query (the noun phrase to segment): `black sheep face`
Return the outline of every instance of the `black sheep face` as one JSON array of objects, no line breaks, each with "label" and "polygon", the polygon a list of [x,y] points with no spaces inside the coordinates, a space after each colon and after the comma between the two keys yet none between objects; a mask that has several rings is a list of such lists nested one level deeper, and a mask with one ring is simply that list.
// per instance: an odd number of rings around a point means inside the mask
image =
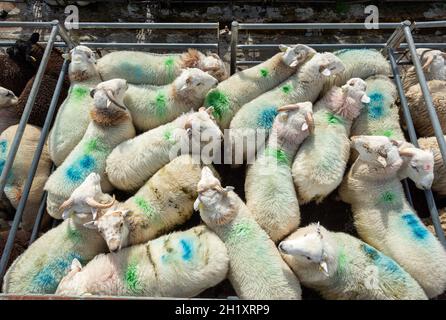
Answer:
[{"label": "black sheep face", "polygon": [[40,35],[34,32],[28,40],[17,40],[15,44],[11,47],[7,49],[7,53],[11,58],[17,62],[27,62],[33,64],[37,62],[35,56],[34,58],[31,54],[33,46],[39,41]]}]

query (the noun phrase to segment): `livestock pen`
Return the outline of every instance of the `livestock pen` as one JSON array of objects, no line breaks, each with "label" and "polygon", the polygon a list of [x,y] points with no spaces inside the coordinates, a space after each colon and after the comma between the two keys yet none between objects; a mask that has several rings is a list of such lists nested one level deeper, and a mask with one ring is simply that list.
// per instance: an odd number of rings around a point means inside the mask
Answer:
[{"label": "livestock pen", "polygon": [[[0,193],[3,192],[31,111],[38,93],[40,84],[49,58],[49,54],[54,46],[66,50],[80,44],[96,49],[117,50],[174,50],[191,48],[211,50],[221,55],[219,44],[220,28],[218,23],[95,23],[84,22],[78,24],[80,29],[174,29],[207,30],[215,33],[216,41],[212,43],[139,43],[123,42],[119,43],[101,42],[77,42],[64,25],[57,21],[50,22],[0,22],[0,27],[45,28],[51,30],[49,38],[41,43],[47,46],[28,100],[0,177]],[[446,144],[419,59],[415,51],[417,47],[446,48],[446,43],[414,43],[413,31],[436,28],[446,28],[446,21],[414,22],[405,21],[400,23],[380,23],[378,28],[393,31],[392,35],[383,43],[304,43],[316,49],[329,51],[341,49],[371,48],[381,50],[390,62],[394,81],[397,88],[409,140],[413,145],[418,146],[417,137],[400,76],[400,65],[413,65],[424,97],[429,116],[445,166],[446,164]],[[238,52],[247,50],[263,52],[277,48],[277,44],[270,43],[266,44],[240,43],[242,32],[297,30],[361,30],[372,33],[374,29],[368,30],[363,23],[274,23],[270,24],[258,23],[240,23],[233,21],[231,28],[230,65],[231,74],[235,73],[238,66],[250,66],[260,63],[264,59],[252,60],[238,60]],[[69,63],[66,59],[62,67],[57,84],[34,157],[27,178],[0,261],[0,287],[3,280],[23,214],[40,157],[52,123],[63,81],[67,73]],[[415,203],[421,193],[413,189],[409,182],[404,181],[405,192],[410,203],[419,209],[427,211],[432,219],[436,234],[441,243],[446,247],[446,239],[440,223],[437,207],[440,203],[435,198],[431,190],[424,190],[425,206]],[[46,209],[46,193],[42,193],[41,203],[29,241],[30,244],[38,238],[41,221]],[[221,166],[220,171],[226,173],[224,180],[238,186],[240,182],[235,181],[242,171],[237,170],[231,174],[227,167]],[[54,299],[58,296],[23,296],[0,294],[0,299]],[[14,43],[13,41],[1,41],[0,46],[7,47]],[[411,59],[405,59],[408,51]],[[86,299],[94,299],[97,297],[89,297]],[[57,41],[58,35],[62,41]]]}]

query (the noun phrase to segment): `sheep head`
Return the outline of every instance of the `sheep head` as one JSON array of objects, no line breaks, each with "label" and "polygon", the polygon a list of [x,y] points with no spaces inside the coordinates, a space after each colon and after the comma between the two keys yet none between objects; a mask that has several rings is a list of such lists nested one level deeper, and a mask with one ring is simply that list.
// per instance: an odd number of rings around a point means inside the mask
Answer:
[{"label": "sheep head", "polygon": [[183,70],[181,74],[175,79],[174,84],[177,93],[181,96],[186,98],[186,99],[192,96],[202,101],[208,91],[217,85],[218,83],[217,79],[216,79],[208,73],[197,68],[188,68]]},{"label": "sheep head", "polygon": [[6,50],[6,51],[10,58],[17,62],[22,63],[26,62],[35,65],[41,61],[38,61],[39,57],[33,56],[33,46],[36,45],[40,38],[39,33],[33,33],[28,40],[17,40],[15,44],[11,47]]},{"label": "sheep head", "polygon": [[297,44],[293,46],[288,46],[281,44],[278,49],[283,52],[282,57],[282,61],[287,65],[291,67],[296,67],[304,63],[307,59],[312,57],[316,52],[315,50],[305,45],[301,44]]},{"label": "sheep head", "polygon": [[367,136],[363,135],[361,136],[357,136],[351,137],[352,147],[359,152],[359,159],[366,162],[375,164],[384,168],[388,167],[397,170],[400,168],[403,162],[399,154],[398,149],[398,143],[384,136]]},{"label": "sheep head", "polygon": [[[435,50],[429,49],[421,48],[417,50],[417,55],[419,56],[422,67],[425,72],[440,71],[445,71],[446,67],[445,63],[446,53],[439,50]],[[445,77],[437,80],[446,80]]]},{"label": "sheep head", "polygon": [[198,196],[194,204],[194,210],[200,211],[202,219],[207,224],[215,225],[215,224],[219,225],[227,223],[233,219],[236,213],[232,199],[230,196],[230,192],[235,189],[230,186],[223,188],[220,182],[213,174],[210,168],[205,166],[202,170],[201,174],[201,178],[197,185]]},{"label": "sheep head", "polygon": [[278,109],[279,113],[275,118],[272,129],[271,137],[277,139],[283,144],[289,144],[298,145],[310,134],[314,131],[314,124],[312,108],[313,107],[312,102],[308,101],[306,102],[283,106]]},{"label": "sheep head", "polygon": [[345,66],[340,59],[333,54],[331,53],[326,53],[328,52],[320,54],[316,57],[317,59],[317,64],[319,67],[319,73],[324,76],[327,77],[334,75],[336,75],[344,71],[345,70]]},{"label": "sheep head", "polygon": [[116,252],[127,245],[128,241],[129,231],[129,226],[126,217],[130,210],[125,210],[114,207],[108,210],[98,218],[83,225],[87,228],[97,230],[105,240],[110,251],[111,252]]},{"label": "sheep head", "polygon": [[347,82],[341,89],[343,94],[341,103],[337,106],[336,103],[329,103],[328,105],[336,107],[333,111],[347,119],[352,120],[358,117],[364,103],[366,104],[370,102],[370,98],[367,96],[366,91],[367,85],[365,81],[359,78],[350,78]]},{"label": "sheep head", "polygon": [[6,107],[8,107],[16,105],[18,103],[18,99],[12,91],[2,87],[0,87],[0,109]]},{"label": "sheep head", "polygon": [[329,232],[318,223],[316,224],[310,224],[309,226],[299,229],[289,237],[283,241],[279,243],[278,247],[281,252],[286,255],[291,255],[299,265],[300,268],[308,274],[311,274],[312,280],[322,280],[333,275],[336,271],[336,266],[332,252],[332,248],[329,242]]},{"label": "sheep head", "polygon": [[128,87],[127,81],[123,79],[113,79],[98,84],[95,89],[91,90],[90,94],[94,101],[94,105],[95,109],[112,111],[122,109],[120,110],[128,111],[124,103],[124,97]]},{"label": "sheep head", "polygon": [[68,200],[67,200],[60,206],[59,210],[63,212],[62,217],[65,219],[69,218],[72,213],[79,214],[91,213],[94,219],[96,219],[98,210],[109,208],[114,204],[115,200],[114,198],[107,203],[101,203],[100,201],[109,197],[108,195],[103,193],[101,189],[101,179],[99,174],[95,173],[91,173],[80,186],[75,189]]},{"label": "sheep head", "polygon": [[424,190],[427,190],[431,188],[434,178],[434,156],[432,151],[423,150],[415,147],[407,143],[401,143],[401,145],[399,148],[399,153],[403,160],[403,165],[400,171],[399,175],[401,179],[408,177],[410,179],[416,184],[417,188]]},{"label": "sheep head", "polygon": [[71,61],[69,67],[69,76],[72,81],[82,81],[87,80],[92,77],[97,75],[96,60],[94,52],[89,48],[85,46],[80,45],[70,50],[69,54],[63,54],[64,58]]},{"label": "sheep head", "polygon": [[225,64],[222,60],[217,54],[213,53],[208,53],[207,55],[201,54],[199,55],[199,59],[196,67],[208,73],[219,81],[222,81],[230,77]]}]

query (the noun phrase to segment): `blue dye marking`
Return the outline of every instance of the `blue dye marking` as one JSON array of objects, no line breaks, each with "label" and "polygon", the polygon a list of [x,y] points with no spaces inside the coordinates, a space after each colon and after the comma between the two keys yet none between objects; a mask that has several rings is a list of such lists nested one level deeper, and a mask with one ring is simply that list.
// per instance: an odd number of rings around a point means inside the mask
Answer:
[{"label": "blue dye marking", "polygon": [[80,166],[84,169],[92,169],[94,166],[95,162],[94,158],[88,155],[84,155],[80,160],[79,162]]},{"label": "blue dye marking", "polygon": [[0,175],[2,172],[5,164],[5,160],[4,159],[0,159]]},{"label": "blue dye marking", "polygon": [[95,160],[92,156],[88,155],[83,155],[78,161],[69,167],[68,168],[66,172],[66,175],[69,180],[73,182],[77,182],[82,181],[89,175],[94,168],[95,164]]},{"label": "blue dye marking", "polygon": [[182,258],[185,260],[189,261],[192,257],[193,254],[192,249],[192,244],[189,240],[183,239],[181,239],[180,242],[183,252]]},{"label": "blue dye marking", "polygon": [[0,143],[0,155],[5,155],[7,150],[7,141],[5,140],[1,140]]},{"label": "blue dye marking", "polygon": [[370,103],[368,105],[368,114],[370,118],[377,119],[383,116],[384,114],[384,98],[382,94],[378,92],[374,92],[369,95],[370,99]]},{"label": "blue dye marking", "polygon": [[399,272],[401,271],[399,266],[391,259],[381,253],[372,247],[364,243],[365,244],[361,244],[361,248],[370,259],[380,268],[384,269],[384,270],[392,273]]},{"label": "blue dye marking", "polygon": [[268,107],[261,111],[261,112],[258,117],[257,122],[258,126],[265,129],[269,129],[272,127],[274,120],[278,113],[276,107],[272,106],[273,107]]},{"label": "blue dye marking", "polygon": [[78,169],[74,167],[69,167],[66,172],[66,177],[67,175],[68,179],[74,182],[78,182],[82,180],[82,172]]},{"label": "blue dye marking", "polygon": [[403,215],[400,217],[404,220],[411,230],[415,238],[422,240],[428,237],[430,233],[429,232],[425,226],[411,213],[408,213]]},{"label": "blue dye marking", "polygon": [[133,78],[135,78],[140,81],[143,81],[145,78],[144,70],[139,66],[131,63],[129,62],[122,62],[120,65],[122,71]]}]

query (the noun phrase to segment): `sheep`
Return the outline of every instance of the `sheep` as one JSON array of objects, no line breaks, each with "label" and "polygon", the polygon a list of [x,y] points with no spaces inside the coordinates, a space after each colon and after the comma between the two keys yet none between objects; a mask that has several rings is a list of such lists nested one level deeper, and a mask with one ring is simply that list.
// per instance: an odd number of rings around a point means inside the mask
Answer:
[{"label": "sheep", "polygon": [[[409,204],[405,197],[402,185],[398,176],[398,172],[404,163],[398,152],[405,153],[403,148],[400,152],[388,137],[381,136],[360,136],[352,138],[352,147],[359,151],[359,156],[342,182],[339,193],[344,202],[351,204],[356,228],[361,238],[384,254],[392,258],[412,276],[421,286],[429,298],[439,295],[446,289],[446,250],[421,222],[414,210]],[[427,175],[431,175],[431,170],[427,170]]]},{"label": "sheep", "polygon": [[116,147],[107,158],[106,163],[106,173],[112,185],[121,190],[130,191],[136,190],[142,186],[152,175],[175,157],[177,156],[177,151],[181,146],[181,153],[185,153],[184,148],[190,149],[188,144],[192,143],[192,154],[199,157],[202,153],[201,147],[197,151],[194,145],[199,147],[204,143],[211,145],[213,150],[220,149],[222,134],[219,128],[212,117],[212,108],[205,109],[201,108],[196,112],[189,112],[179,117],[175,120],[169,123],[146,132],[131,140],[125,141]]},{"label": "sheep", "polygon": [[209,228],[215,232],[225,244],[228,251],[230,264],[228,278],[240,299],[301,299],[301,288],[298,280],[283,260],[274,243],[256,222],[251,212],[231,187],[222,188],[220,182],[208,167],[203,167],[201,178],[197,186],[198,197],[194,204],[195,210],[199,209],[201,218]]},{"label": "sheep", "polygon": [[85,133],[90,122],[89,112],[93,102],[90,92],[95,87],[102,81],[96,69],[96,61],[93,51],[84,46],[76,46],[64,58],[71,60],[69,67],[69,76],[71,83],[67,98],[65,99],[57,113],[53,126],[50,132],[48,141],[50,156],[56,166],[60,166],[65,159],[81,140]]},{"label": "sheep", "polygon": [[209,90],[217,85],[218,81],[213,77],[207,73],[197,68],[187,68],[175,79],[173,83],[163,86],[137,85],[130,85],[125,97],[124,101],[130,112],[135,126],[138,131],[144,132],[174,120],[183,113],[192,109],[197,110],[203,103],[206,94]]},{"label": "sheep", "polygon": [[341,184],[350,152],[350,143],[349,139],[352,122],[360,113],[363,103],[368,103],[371,99],[365,94],[366,84],[361,78],[352,78],[341,88],[335,86],[317,102],[314,108],[315,130],[314,134],[304,141],[297,153],[292,164],[292,176],[297,189],[299,202],[304,204],[314,200],[319,203]]},{"label": "sheep", "polygon": [[110,251],[114,252],[128,246],[144,243],[159,236],[175,227],[184,223],[193,215],[193,203],[197,196],[196,187],[201,175],[201,166],[193,161],[191,155],[183,155],[174,159],[158,171],[141,187],[135,195],[123,202],[117,204],[106,211],[93,221],[89,222],[85,226],[99,231],[106,241]]},{"label": "sheep", "polygon": [[33,77],[37,70],[44,53],[44,48],[36,43],[39,41],[40,35],[34,32],[28,40],[17,40],[15,44],[6,50],[6,53],[0,53],[0,64],[2,67],[2,72],[0,72],[0,85],[12,91],[17,96],[19,96],[25,87],[29,80]]},{"label": "sheep", "polygon": [[[437,193],[442,196],[446,196],[446,170],[444,164],[438,144],[435,135],[434,137],[420,138],[418,140],[419,147],[424,150],[431,152],[433,152],[434,158],[434,179],[432,185],[432,189]],[[443,137],[446,139],[446,136]]]},{"label": "sheep", "polygon": [[[88,229],[82,225],[92,220],[92,216],[89,207],[74,207],[74,209],[86,209],[76,213],[56,227],[50,230],[31,244],[29,248],[13,262],[4,277],[2,293],[29,294],[54,294],[60,281],[65,275],[74,257],[84,264],[85,264],[99,254],[106,252],[107,248],[106,243],[97,231]],[[82,189],[87,184],[93,189],[100,188],[100,176],[92,173],[92,177],[85,183],[78,187]],[[106,194],[101,194],[102,199],[109,202],[111,198]],[[93,180],[94,184],[89,183]]]},{"label": "sheep", "polygon": [[57,289],[56,294],[64,296],[101,295],[118,296],[181,297],[183,298],[193,297],[224,280],[228,271],[229,260],[225,245],[214,233],[204,226],[198,226],[186,231],[172,233],[139,245],[132,246],[114,254],[100,254],[83,268],[77,260],[73,260],[71,269],[61,281]]},{"label": "sheep", "polygon": [[[31,125],[27,125],[24,132],[15,160],[9,173],[7,183],[5,187],[4,192],[14,208],[17,208],[21,198],[23,189],[28,176],[28,172],[32,162],[34,154],[40,139],[41,129]],[[48,154],[47,145],[45,145],[42,152],[34,179],[33,180],[25,209],[22,218],[22,228],[27,231],[31,231],[39,208],[44,185],[50,174],[52,164]],[[9,150],[18,128],[18,125],[14,125],[5,130],[0,136],[0,173],[2,172]]]},{"label": "sheep", "polygon": [[245,184],[246,205],[253,215],[258,224],[262,227],[272,240],[276,242],[280,240],[297,228],[300,222],[300,212],[291,172],[291,163],[300,145],[313,129],[312,102],[306,102],[293,105],[284,106],[278,109],[279,113],[274,122],[264,153],[260,154],[252,165],[248,167]]},{"label": "sheep", "polygon": [[[434,136],[435,134],[430,119],[420,85],[418,84],[410,87],[406,92],[406,96],[410,110],[414,125],[416,130],[421,136],[426,137]],[[427,82],[432,99],[435,110],[439,120],[442,131],[446,133],[446,81],[438,80],[432,80]]]},{"label": "sheep", "polygon": [[2,87],[0,87],[0,134],[9,127],[18,123],[20,119],[15,112],[14,107],[17,103],[18,99],[12,91]]},{"label": "sheep", "polygon": [[319,291],[325,299],[346,300],[369,300],[373,299],[382,300],[427,300],[426,295],[418,283],[400,266],[392,259],[357,238],[342,232],[331,232],[318,224],[313,223],[296,231],[279,244],[279,248],[283,255],[284,259],[305,286]]},{"label": "sheep", "polygon": [[[446,57],[446,53],[439,50],[430,49],[426,48],[420,48],[416,50],[416,51],[422,67],[426,80],[446,80],[446,65],[445,61]],[[402,76],[403,88],[407,91],[411,87],[418,84],[418,80],[414,65],[405,71]]]},{"label": "sheep", "polygon": [[[316,51],[305,45],[298,44],[290,47],[283,45],[279,45],[280,52],[275,55],[271,58],[258,65],[236,73],[226,80],[218,84],[217,88],[210,91],[207,95],[203,106],[215,108],[213,114],[222,130],[229,128],[230,121],[242,106],[267,91],[271,90],[278,85],[294,74],[302,64],[316,54]],[[290,85],[281,87],[284,92],[288,92],[293,89]]]},{"label": "sheep", "polygon": [[188,51],[181,54],[157,54],[148,52],[134,51],[118,51],[109,53],[98,60],[97,65],[98,69],[104,80],[108,80],[116,78],[121,78],[126,79],[129,83],[134,84],[165,85],[174,81],[175,78],[180,75],[182,69],[191,68],[197,68],[209,73],[213,77],[220,81],[225,80],[228,76],[225,64],[218,55],[213,53],[206,55],[194,49],[188,49]]},{"label": "sheep", "polygon": [[[289,104],[307,101],[314,102],[318,96],[322,88],[325,77],[338,74],[344,70],[344,66],[338,58],[331,53],[317,53],[308,61],[301,66],[297,73],[284,82],[279,86],[257,97],[241,107],[230,123],[230,133],[229,137],[232,148],[232,150],[236,150],[238,142],[249,140],[251,133],[257,133],[258,129],[269,131],[276,115],[278,107]],[[246,151],[247,147],[243,144],[243,151],[244,159],[246,159]],[[261,137],[256,138],[261,139]]]},{"label": "sheep", "polygon": [[135,136],[135,130],[133,126],[131,117],[129,112],[123,104],[123,99],[128,86],[126,80],[120,79],[116,79],[100,83],[91,93],[94,98],[94,108],[90,113],[91,121],[82,139],[65,160],[52,174],[49,178],[45,186],[45,190],[48,191],[47,204],[47,211],[53,218],[60,219],[61,215],[58,209],[62,203],[83,181],[91,172],[95,172],[101,175],[102,181],[102,189],[106,192],[111,191],[112,187],[105,174],[105,165],[106,159],[115,146]]},{"label": "sheep", "polygon": [[331,87],[336,86],[340,87],[346,83],[348,79],[355,78],[360,78],[364,80],[372,76],[378,75],[382,75],[386,76],[391,74],[391,69],[389,64],[385,57],[379,52],[373,49],[344,49],[333,52],[341,61],[345,67],[344,71],[338,74],[337,77],[326,78],[322,93],[325,94],[329,91]]}]

